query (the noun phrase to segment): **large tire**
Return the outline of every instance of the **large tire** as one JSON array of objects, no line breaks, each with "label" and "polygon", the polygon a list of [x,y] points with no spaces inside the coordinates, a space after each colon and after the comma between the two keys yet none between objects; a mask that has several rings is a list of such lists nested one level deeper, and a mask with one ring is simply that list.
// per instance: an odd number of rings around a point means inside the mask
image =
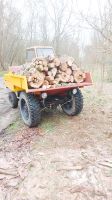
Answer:
[{"label": "large tire", "polygon": [[18,106],[18,99],[15,93],[13,92],[9,92],[9,95],[8,96],[10,104],[12,108],[17,108]]},{"label": "large tire", "polygon": [[25,92],[21,92],[20,95],[19,102],[20,112],[23,120],[25,124],[29,126],[30,128],[32,127],[36,127],[40,122],[41,118],[41,114],[40,103],[36,96],[32,94],[26,94]]},{"label": "large tire", "polygon": [[78,89],[77,88],[77,92],[74,96],[73,94],[69,95],[68,102],[62,105],[62,108],[65,113],[70,116],[75,116],[81,113],[81,112],[83,108],[83,96],[80,90]]}]

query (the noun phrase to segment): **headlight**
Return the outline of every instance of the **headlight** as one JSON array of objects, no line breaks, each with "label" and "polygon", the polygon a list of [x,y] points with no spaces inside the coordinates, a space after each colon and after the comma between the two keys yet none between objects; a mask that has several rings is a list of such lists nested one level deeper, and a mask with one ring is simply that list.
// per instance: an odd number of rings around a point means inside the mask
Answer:
[{"label": "headlight", "polygon": [[48,98],[47,97],[47,93],[42,93],[41,95],[42,99]]},{"label": "headlight", "polygon": [[73,89],[72,93],[75,95],[77,93],[77,89]]}]

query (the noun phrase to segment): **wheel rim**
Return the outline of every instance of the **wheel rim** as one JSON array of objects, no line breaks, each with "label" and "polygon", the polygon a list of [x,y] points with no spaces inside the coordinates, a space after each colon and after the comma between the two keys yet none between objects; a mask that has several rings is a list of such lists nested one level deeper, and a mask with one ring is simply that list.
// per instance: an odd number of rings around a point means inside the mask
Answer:
[{"label": "wheel rim", "polygon": [[28,120],[29,118],[29,113],[27,104],[25,100],[23,98],[21,101],[21,105],[22,115],[25,120]]},{"label": "wheel rim", "polygon": [[68,110],[72,108],[72,101],[70,100],[64,105],[65,109],[67,109]]},{"label": "wheel rim", "polygon": [[72,96],[70,96],[68,102],[63,105],[63,109],[67,114],[71,114],[74,110],[75,113],[75,98]]}]

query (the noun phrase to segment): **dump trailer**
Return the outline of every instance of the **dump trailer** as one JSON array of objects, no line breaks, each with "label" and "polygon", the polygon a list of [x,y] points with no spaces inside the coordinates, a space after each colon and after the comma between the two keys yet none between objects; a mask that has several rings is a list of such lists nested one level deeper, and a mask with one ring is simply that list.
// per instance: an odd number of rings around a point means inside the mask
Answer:
[{"label": "dump trailer", "polygon": [[[85,79],[83,82],[70,84],[64,86],[60,86],[53,88],[39,88],[37,89],[29,88],[26,76],[22,75],[12,74],[14,73],[10,72],[6,74],[5,73],[4,79],[6,88],[9,88],[9,100],[12,107],[13,108],[17,108],[19,104],[19,107],[20,113],[24,123],[30,127],[35,127],[40,123],[41,119],[42,111],[47,108],[54,109],[55,107],[55,109],[60,105],[62,109],[66,114],[70,116],[75,116],[82,112],[83,106],[83,96],[80,89],[86,86],[88,86],[92,85],[92,81],[91,76],[89,72],[85,73]],[[52,47],[33,47],[27,49],[26,58],[26,62],[31,62],[32,59],[40,57],[45,57],[50,55],[54,55],[54,51]]]}]

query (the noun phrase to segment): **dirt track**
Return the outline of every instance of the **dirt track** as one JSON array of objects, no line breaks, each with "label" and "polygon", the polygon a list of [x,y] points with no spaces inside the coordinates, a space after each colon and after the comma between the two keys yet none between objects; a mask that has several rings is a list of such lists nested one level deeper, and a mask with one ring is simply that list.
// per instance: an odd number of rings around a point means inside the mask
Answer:
[{"label": "dirt track", "polygon": [[8,94],[7,90],[6,90],[4,85],[3,80],[4,79],[0,78],[0,132],[1,132],[5,129],[12,123],[13,123],[14,120],[16,120],[17,112],[17,110],[12,110],[8,101]]},{"label": "dirt track", "polygon": [[0,136],[0,191],[0,200],[42,200],[84,200],[108,200],[112,200],[112,120],[112,95],[110,95],[110,91],[112,91],[112,84],[106,84],[103,92],[101,95],[96,88],[91,88],[84,92],[85,100],[85,104],[84,109],[81,115],[77,117],[70,118],[59,112],[55,113],[44,114],[42,123],[39,128],[29,129],[23,125],[21,121],[17,122],[7,130],[6,133]]}]

